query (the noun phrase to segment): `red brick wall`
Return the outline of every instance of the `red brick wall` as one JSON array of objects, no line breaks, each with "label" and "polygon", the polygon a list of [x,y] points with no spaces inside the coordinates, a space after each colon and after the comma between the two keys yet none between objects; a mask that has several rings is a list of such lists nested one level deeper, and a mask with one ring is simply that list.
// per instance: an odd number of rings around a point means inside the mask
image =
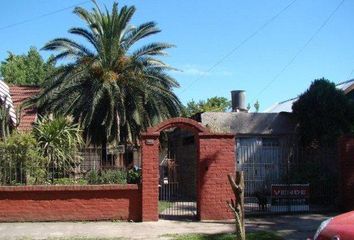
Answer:
[{"label": "red brick wall", "polygon": [[347,211],[354,210],[354,136],[345,136],[340,139],[339,144],[339,149],[340,171],[340,187],[342,203],[341,203],[343,210]]},{"label": "red brick wall", "polygon": [[159,178],[159,158],[158,160],[159,152],[159,139],[158,141],[159,134],[145,135],[141,136],[142,160],[142,221],[158,221],[158,200],[159,194],[158,190]]},{"label": "red brick wall", "polygon": [[159,146],[159,136],[161,131],[168,128],[177,127],[191,131],[196,134],[197,160],[197,202],[198,210],[197,215],[200,220],[215,220],[232,219],[233,215],[226,202],[234,197],[226,175],[235,173],[235,139],[233,134],[217,134],[211,133],[204,127],[194,120],[182,118],[175,118],[166,121],[155,127],[148,129],[147,133],[142,134],[141,138],[142,156],[142,221],[158,221],[158,178],[159,170],[158,166]]},{"label": "red brick wall", "polygon": [[75,221],[98,220],[126,220],[141,221],[141,188],[137,185],[130,184],[126,185],[112,185],[90,186],[32,186],[0,187],[0,221],[6,222],[13,221]]},{"label": "red brick wall", "polygon": [[199,190],[198,193],[198,204],[199,208],[198,215],[201,220],[216,220],[229,219],[233,218],[233,214],[225,202],[234,198],[232,190],[227,177],[228,174],[235,174],[235,139],[233,135],[223,134],[225,135],[199,134],[200,149],[199,156],[200,154],[198,185]]}]

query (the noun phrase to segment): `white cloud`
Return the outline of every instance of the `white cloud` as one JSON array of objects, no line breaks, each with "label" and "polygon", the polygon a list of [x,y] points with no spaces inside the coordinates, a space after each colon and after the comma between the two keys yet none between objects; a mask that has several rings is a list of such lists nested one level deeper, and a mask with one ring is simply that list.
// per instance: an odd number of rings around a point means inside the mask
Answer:
[{"label": "white cloud", "polygon": [[184,65],[178,68],[181,71],[175,72],[178,74],[192,76],[212,76],[210,75],[219,76],[232,76],[233,74],[233,72],[225,70],[219,70],[215,69],[209,70],[208,69],[193,65]]}]

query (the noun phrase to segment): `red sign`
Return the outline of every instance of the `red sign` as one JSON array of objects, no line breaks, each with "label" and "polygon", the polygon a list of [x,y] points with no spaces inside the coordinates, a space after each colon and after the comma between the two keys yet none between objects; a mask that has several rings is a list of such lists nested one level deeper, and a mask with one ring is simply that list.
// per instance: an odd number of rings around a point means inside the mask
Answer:
[{"label": "red sign", "polygon": [[272,194],[272,198],[308,198],[309,196],[309,184],[288,184],[290,185],[282,184],[273,184],[271,187]]},{"label": "red sign", "polygon": [[309,184],[272,184],[271,187],[271,207],[272,211],[276,212],[299,211],[309,211],[309,197],[310,195]]}]

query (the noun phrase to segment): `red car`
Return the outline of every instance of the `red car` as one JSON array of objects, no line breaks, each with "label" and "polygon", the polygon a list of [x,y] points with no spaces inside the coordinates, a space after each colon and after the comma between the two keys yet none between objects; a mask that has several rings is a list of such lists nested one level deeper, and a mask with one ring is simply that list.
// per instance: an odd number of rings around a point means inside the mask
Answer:
[{"label": "red car", "polygon": [[321,224],[317,230],[315,236],[314,235],[314,240],[354,240],[354,211],[350,211],[352,212],[345,213],[331,218],[321,223]]}]

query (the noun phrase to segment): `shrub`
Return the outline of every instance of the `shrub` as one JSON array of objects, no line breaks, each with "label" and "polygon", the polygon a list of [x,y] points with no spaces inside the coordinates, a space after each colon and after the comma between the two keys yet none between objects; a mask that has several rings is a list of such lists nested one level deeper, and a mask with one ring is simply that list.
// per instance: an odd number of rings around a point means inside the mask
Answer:
[{"label": "shrub", "polygon": [[325,167],[323,163],[314,161],[304,161],[296,168],[289,172],[289,176],[287,176],[290,182],[294,184],[310,184],[310,202],[314,204],[317,203],[327,204],[328,203],[334,203],[337,190],[338,175],[332,170]]},{"label": "shrub", "polygon": [[137,184],[141,182],[141,169],[135,168],[132,169],[128,171],[127,182],[131,184]]},{"label": "shrub", "polygon": [[46,158],[40,155],[36,143],[36,141],[32,135],[33,134],[24,134],[14,133],[8,137],[6,141],[0,143],[1,154],[0,155],[0,178],[2,184],[10,184],[14,185],[21,184],[42,184],[46,182],[47,171],[45,166]]},{"label": "shrub", "polygon": [[86,178],[86,179],[89,185],[90,184],[101,184],[101,181],[98,171],[94,170],[91,170],[91,171],[87,173]]},{"label": "shrub", "polygon": [[58,172],[68,172],[72,171],[75,166],[80,163],[81,158],[77,154],[80,146],[83,142],[80,129],[77,124],[73,124],[71,119],[60,116],[53,119],[49,117],[41,117],[37,122],[33,130],[33,134],[39,148],[40,154],[48,159],[47,167],[54,169]]},{"label": "shrub", "polygon": [[293,113],[298,123],[298,128],[300,139],[304,147],[335,146],[337,142],[337,138],[344,133],[348,133],[353,125],[354,119],[354,110],[353,103],[345,94],[342,90],[337,89],[334,83],[322,78],[313,81],[309,89],[299,96],[299,98],[292,106]]},{"label": "shrub", "polygon": [[126,184],[127,182],[127,175],[126,171],[122,170],[104,170],[100,171],[92,170],[86,175],[86,179],[89,184]]},{"label": "shrub", "polygon": [[85,179],[81,179],[65,178],[58,178],[60,179],[55,179],[53,183],[55,185],[85,185],[89,182]]},{"label": "shrub", "polygon": [[101,180],[103,184],[126,184],[127,182],[127,175],[126,171],[122,170],[107,170],[101,172]]}]

